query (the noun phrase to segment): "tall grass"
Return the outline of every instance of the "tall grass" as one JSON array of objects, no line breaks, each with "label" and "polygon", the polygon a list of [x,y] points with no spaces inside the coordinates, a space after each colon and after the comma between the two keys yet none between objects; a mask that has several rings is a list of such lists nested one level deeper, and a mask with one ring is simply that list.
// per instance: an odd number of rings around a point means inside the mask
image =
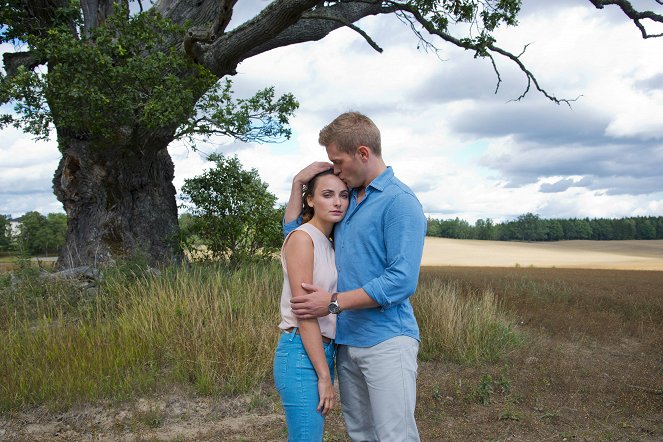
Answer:
[{"label": "tall grass", "polygon": [[[170,268],[157,275],[143,272],[140,277],[123,270],[108,272],[97,291],[79,287],[78,283],[45,281],[27,273],[20,284],[12,286],[7,277],[0,285],[0,412],[42,403],[66,407],[73,403],[104,398],[126,399],[142,393],[186,384],[205,394],[245,392],[269,378],[278,333],[279,305],[282,277],[279,263],[250,264],[233,270],[221,266],[197,265],[187,268]],[[477,297],[430,278],[422,283],[413,301],[421,327],[422,343],[421,357],[425,359],[449,358],[462,362],[498,359],[514,342],[515,336],[490,291]]]},{"label": "tall grass", "polygon": [[[27,306],[14,305],[17,317],[0,330],[0,410],[8,410],[27,405],[55,401],[64,406],[74,402],[105,397],[123,398],[171,383],[191,384],[202,393],[245,391],[267,377],[276,340],[281,277],[278,265],[246,266],[233,272],[220,267],[197,266],[190,269],[171,269],[160,276],[146,275],[132,281],[117,274],[110,277],[90,305],[82,307],[79,318],[72,315],[71,308],[66,312],[52,308],[49,302],[35,304],[26,299]],[[32,318],[27,317],[25,310],[31,310]]]},{"label": "tall grass", "polygon": [[481,361],[497,361],[511,348],[519,342],[520,338],[515,332],[511,323],[505,316],[492,290],[485,290],[481,292],[469,292],[456,283],[444,282],[436,278],[422,278],[416,294],[412,302],[420,326],[421,344],[420,359],[448,359],[463,363],[477,363]]}]

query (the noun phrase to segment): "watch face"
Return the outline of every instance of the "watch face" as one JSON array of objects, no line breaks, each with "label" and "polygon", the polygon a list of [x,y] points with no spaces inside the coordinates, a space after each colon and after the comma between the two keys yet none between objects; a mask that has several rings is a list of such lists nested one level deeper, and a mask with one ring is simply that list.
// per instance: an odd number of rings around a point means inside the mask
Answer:
[{"label": "watch face", "polygon": [[340,308],[337,302],[334,302],[329,304],[328,309],[331,314],[337,314],[340,312]]}]

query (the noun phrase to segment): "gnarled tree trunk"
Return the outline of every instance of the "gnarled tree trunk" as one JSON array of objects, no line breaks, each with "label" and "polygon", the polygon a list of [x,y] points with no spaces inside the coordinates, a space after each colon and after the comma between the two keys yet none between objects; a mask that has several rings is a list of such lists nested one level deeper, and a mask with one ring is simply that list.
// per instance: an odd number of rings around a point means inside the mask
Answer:
[{"label": "gnarled tree trunk", "polygon": [[[527,94],[531,86],[556,103],[571,102],[546,93],[518,56],[497,46],[490,33],[497,24],[514,24],[520,6],[519,2],[484,1],[480,2],[351,0],[326,1],[314,0],[269,0],[256,16],[234,28],[227,29],[238,0],[155,0],[152,10],[173,23],[189,27],[184,36],[173,37],[173,41],[165,45],[177,47],[183,57],[204,67],[218,79],[235,74],[237,66],[244,60],[279,47],[322,39],[336,29],[349,26],[377,50],[382,51],[368,34],[354,24],[365,17],[381,14],[393,14],[410,26],[425,48],[436,50],[435,45],[423,39],[423,31],[453,45],[473,52],[476,57],[489,57],[501,83],[493,58],[496,54],[510,60],[526,75],[527,87],[518,100]],[[93,148],[87,137],[100,134],[90,130],[79,136],[64,133],[61,117],[68,111],[49,102],[63,157],[54,178],[55,193],[64,206],[69,218],[67,240],[57,264],[61,268],[107,263],[115,259],[143,255],[153,264],[172,262],[180,257],[176,240],[178,228],[172,163],[166,146],[173,140],[176,127],[165,130],[159,135],[139,127],[119,129],[113,134],[120,142],[105,140],[103,149]],[[50,30],[60,29],[61,21],[66,20],[72,35],[94,45],[94,30],[104,25],[117,10],[130,20],[128,0],[80,0],[80,13],[77,19],[58,9],[72,3],[62,0],[5,2],[11,22],[2,24],[14,39],[31,35],[42,41],[42,48],[2,55],[8,80],[21,73],[21,67],[31,71],[41,64],[49,63],[49,76],[58,63],[66,63],[57,53],[49,59]],[[638,11],[626,0],[588,0],[598,9],[615,4],[639,28],[645,38],[663,36],[647,32],[642,21],[663,23],[663,15],[649,11]],[[36,97],[25,98],[21,80],[12,99],[28,102],[26,115],[33,113],[32,106],[38,106],[33,129],[45,124],[39,113],[42,86],[39,82],[27,87]],[[468,23],[480,36],[453,35],[447,28],[447,23]],[[139,56],[168,50],[165,46],[147,44]],[[130,112],[141,116],[145,102],[141,99]],[[136,90],[148,95],[154,90],[149,85],[138,85]],[[194,75],[189,71],[176,69],[169,74],[187,76]],[[126,54],[118,49],[112,56],[122,60]],[[169,122],[175,126],[187,122]],[[113,8],[117,4],[127,8]]]},{"label": "gnarled tree trunk", "polygon": [[173,182],[174,166],[167,149],[169,139],[153,140],[134,140],[132,145],[100,149],[92,148],[89,142],[73,139],[60,141],[66,146],[53,180],[54,191],[58,199],[62,202],[68,217],[68,230],[65,244],[60,253],[57,268],[67,268],[85,265],[98,265],[111,263],[118,259],[145,258],[150,265],[168,264],[181,258],[177,240],[178,230],[177,207]]}]

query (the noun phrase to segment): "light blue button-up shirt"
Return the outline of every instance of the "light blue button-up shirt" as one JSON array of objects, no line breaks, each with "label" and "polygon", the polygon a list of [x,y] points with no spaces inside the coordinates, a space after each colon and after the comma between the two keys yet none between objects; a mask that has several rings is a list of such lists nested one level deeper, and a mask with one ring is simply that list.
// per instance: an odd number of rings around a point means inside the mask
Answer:
[{"label": "light blue button-up shirt", "polygon": [[[337,318],[336,343],[361,347],[369,347],[396,336],[409,336],[419,341],[419,330],[409,298],[416,291],[427,223],[420,203],[412,191],[396,177],[389,166],[384,172],[374,179],[366,189],[365,197],[357,205],[357,189],[353,190],[347,213],[342,221],[336,224],[334,234],[335,256],[338,273],[338,292],[362,288],[380,307],[343,311]],[[302,223],[300,218],[284,225],[284,234],[288,233]]]}]

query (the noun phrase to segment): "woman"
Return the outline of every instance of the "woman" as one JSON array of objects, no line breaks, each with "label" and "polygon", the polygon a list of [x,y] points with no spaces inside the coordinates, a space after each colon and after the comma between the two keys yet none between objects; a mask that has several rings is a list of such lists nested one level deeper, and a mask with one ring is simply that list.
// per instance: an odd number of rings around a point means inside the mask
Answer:
[{"label": "woman", "polygon": [[317,319],[297,320],[290,308],[290,300],[293,295],[303,292],[302,283],[306,282],[323,287],[331,293],[335,292],[337,277],[333,247],[330,239],[334,224],[342,220],[348,206],[349,191],[341,180],[328,170],[313,177],[306,186],[303,197],[302,224],[285,238],[281,253],[284,281],[280,305],[282,320],[280,324],[281,334],[274,358],[274,379],[284,407],[288,432],[288,441],[322,441],[324,426],[324,417],[334,405],[333,372],[335,349],[333,341],[335,334],[335,314]]}]

